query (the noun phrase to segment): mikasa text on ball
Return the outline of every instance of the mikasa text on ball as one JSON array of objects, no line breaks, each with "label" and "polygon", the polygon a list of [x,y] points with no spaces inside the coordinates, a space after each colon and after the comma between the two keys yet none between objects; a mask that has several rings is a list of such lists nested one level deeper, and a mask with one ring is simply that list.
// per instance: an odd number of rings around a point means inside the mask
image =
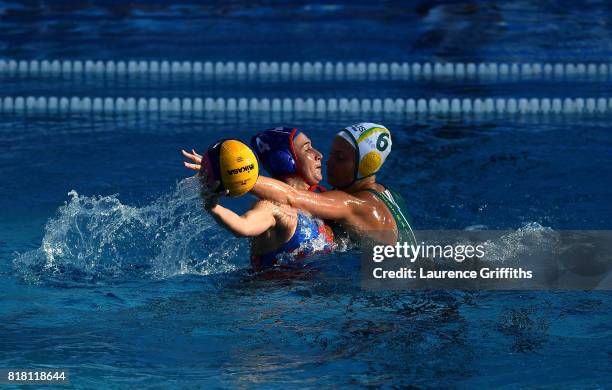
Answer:
[{"label": "mikasa text on ball", "polygon": [[217,190],[228,190],[229,196],[236,197],[240,196],[251,190],[257,180],[259,171],[258,163],[256,157],[249,147],[238,140],[229,139],[219,141],[210,147],[204,157],[207,161],[204,165],[209,183],[219,180],[221,187]]}]

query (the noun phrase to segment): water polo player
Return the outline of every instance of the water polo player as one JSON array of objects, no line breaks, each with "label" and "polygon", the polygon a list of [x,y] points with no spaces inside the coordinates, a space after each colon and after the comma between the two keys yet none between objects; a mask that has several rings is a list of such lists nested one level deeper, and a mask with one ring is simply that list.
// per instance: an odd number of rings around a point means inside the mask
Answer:
[{"label": "water polo player", "polygon": [[[218,204],[218,193],[209,197],[206,201],[206,208],[217,221],[238,236],[253,237],[251,244],[251,263],[255,269],[260,269],[297,258],[302,258],[313,253],[330,251],[333,244],[332,230],[320,220],[305,214],[286,204],[279,204],[266,200],[258,200],[251,209],[241,216]],[[313,191],[319,189],[318,183],[322,179],[321,166],[322,155],[314,148],[306,135],[296,129],[285,128],[281,127],[264,131],[254,136],[251,141],[252,146],[266,170],[285,185],[298,191]],[[201,156],[194,151],[190,153],[183,150],[183,154],[196,163],[184,163],[189,168],[205,171]],[[204,160],[213,160],[219,143],[210,148]]]},{"label": "water polo player", "polygon": [[354,239],[365,236],[381,242],[392,244],[398,241],[416,244],[408,213],[402,197],[396,192],[376,182],[376,173],[380,170],[391,150],[392,142],[390,131],[382,125],[370,123],[360,123],[348,127],[337,133],[333,141],[327,164],[328,181],[336,190],[319,193],[300,190],[273,179],[260,177],[251,192],[262,199],[268,199],[306,211],[319,218],[337,221]]}]

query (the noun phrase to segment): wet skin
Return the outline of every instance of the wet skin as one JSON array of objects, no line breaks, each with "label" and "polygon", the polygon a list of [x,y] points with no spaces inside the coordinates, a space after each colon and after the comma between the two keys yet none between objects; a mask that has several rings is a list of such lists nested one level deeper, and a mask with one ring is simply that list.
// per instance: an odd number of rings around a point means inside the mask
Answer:
[{"label": "wet skin", "polygon": [[[329,157],[326,162],[328,181],[331,185],[337,188],[344,188],[349,186],[353,179],[355,163],[355,150],[344,138],[336,137],[333,141]],[[350,171],[350,175],[346,173]]]},{"label": "wet skin", "polygon": [[336,190],[323,193],[316,193],[293,188],[277,180],[265,177],[260,177],[251,192],[262,199],[268,199],[306,211],[316,217],[337,222],[345,230],[357,241],[364,236],[369,237],[380,242],[391,244],[396,242],[398,233],[395,221],[385,204],[367,189],[384,191],[384,187],[376,182],[375,175],[353,182],[355,167],[355,151],[349,143],[340,137],[335,137],[327,164],[329,183],[344,190]]},{"label": "wet skin", "polygon": [[322,179],[322,172],[321,168],[322,162],[322,154],[312,146],[311,140],[302,132],[294,139],[294,147],[296,156],[296,162],[298,173],[309,185],[318,184]]},{"label": "wet skin", "polygon": [[[295,232],[297,225],[297,210],[288,204],[278,204],[264,199],[257,201],[249,211],[241,216],[218,204],[219,192],[215,195],[209,196],[207,209],[216,220],[237,236],[252,237],[251,250],[252,255],[260,255],[276,250],[289,240]],[[321,166],[322,154],[312,146],[311,140],[304,133],[300,133],[294,140],[294,147],[297,170],[297,174],[285,178],[283,184],[295,189],[307,191],[310,185],[318,184],[322,178]],[[190,153],[183,150],[182,154],[194,163],[184,163],[186,167],[201,172],[202,156],[194,151]]]},{"label": "wet skin", "polygon": [[[308,212],[315,217],[336,222],[356,240],[365,236],[382,243],[395,244],[398,233],[395,221],[384,203],[368,190],[384,191],[384,187],[376,182],[375,175],[354,182],[342,190],[328,191],[324,193],[316,193],[307,190],[308,186],[304,180],[293,182],[293,177],[290,184],[261,175],[251,192],[258,197]],[[345,140],[335,137],[327,164],[330,174],[330,184],[340,187],[351,182],[354,176],[355,152]],[[320,164],[321,154],[313,148],[307,137],[301,138],[302,133],[295,141],[296,153],[299,165],[304,169],[299,171],[312,180],[320,177]],[[195,163],[184,163],[188,169],[200,170],[201,156],[183,151],[183,154]]]}]

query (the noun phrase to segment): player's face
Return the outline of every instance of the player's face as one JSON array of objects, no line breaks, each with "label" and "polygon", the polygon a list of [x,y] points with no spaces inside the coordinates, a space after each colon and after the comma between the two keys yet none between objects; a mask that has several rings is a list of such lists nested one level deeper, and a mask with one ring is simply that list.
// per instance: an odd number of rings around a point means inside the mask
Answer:
[{"label": "player's face", "polygon": [[300,170],[300,175],[310,184],[318,184],[322,179],[322,154],[312,146],[311,140],[303,133],[300,133],[294,140],[294,145],[298,169]]},{"label": "player's face", "polygon": [[335,137],[332,145],[330,154],[326,164],[327,168],[327,180],[329,184],[335,187],[340,188],[346,187],[352,183],[354,177],[355,167],[355,149],[344,139],[340,137]]}]

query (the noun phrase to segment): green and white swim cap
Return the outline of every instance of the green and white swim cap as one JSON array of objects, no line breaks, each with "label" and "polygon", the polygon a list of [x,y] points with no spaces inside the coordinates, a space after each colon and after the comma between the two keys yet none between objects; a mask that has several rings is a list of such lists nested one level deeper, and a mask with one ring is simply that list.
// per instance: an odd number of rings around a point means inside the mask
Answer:
[{"label": "green and white swim cap", "polygon": [[364,122],[347,127],[339,132],[337,136],[344,139],[356,149],[356,162],[354,180],[361,179],[375,174],[382,166],[390,152],[392,147],[391,132],[385,127],[378,124]]}]

